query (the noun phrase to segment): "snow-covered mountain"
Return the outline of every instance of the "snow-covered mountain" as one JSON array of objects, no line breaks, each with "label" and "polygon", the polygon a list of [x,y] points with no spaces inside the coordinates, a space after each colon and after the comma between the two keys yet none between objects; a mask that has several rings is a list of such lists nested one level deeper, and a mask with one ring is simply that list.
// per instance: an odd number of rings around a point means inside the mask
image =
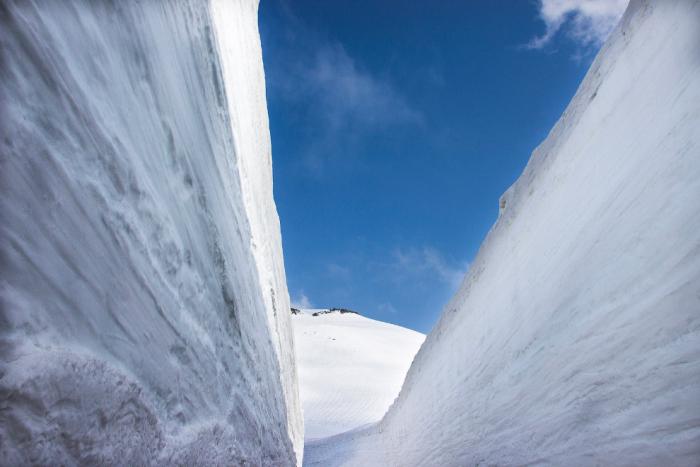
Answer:
[{"label": "snow-covered mountain", "polygon": [[415,358],[398,398],[380,424],[306,444],[305,465],[410,466],[525,465],[697,465],[700,458],[700,4],[697,0],[634,1],[597,57],[569,106],[546,140],[534,152],[523,174],[501,199],[502,213],[487,237],[460,288]]},{"label": "snow-covered mountain", "polygon": [[278,219],[272,196],[270,147],[256,0],[80,1],[6,1],[0,7],[0,352],[0,465],[292,465],[301,461],[303,432]]},{"label": "snow-covered mountain", "polygon": [[380,420],[398,394],[412,360],[425,338],[423,334],[402,327],[371,319],[347,310],[314,309],[295,312],[292,317],[300,385],[300,392],[304,414],[306,441],[330,436]]}]

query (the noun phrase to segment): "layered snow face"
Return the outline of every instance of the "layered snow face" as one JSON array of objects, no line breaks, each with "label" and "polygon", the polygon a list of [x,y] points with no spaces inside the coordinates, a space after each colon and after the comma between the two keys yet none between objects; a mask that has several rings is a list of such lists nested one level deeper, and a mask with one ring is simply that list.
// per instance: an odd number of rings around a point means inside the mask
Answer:
[{"label": "layered snow face", "polygon": [[398,326],[370,319],[355,313],[323,310],[303,310],[292,318],[296,346],[301,398],[304,413],[306,441],[330,436],[379,421],[385,413],[398,394],[412,360],[425,338],[423,334]]},{"label": "layered snow face", "polygon": [[278,221],[272,195],[270,145],[255,1],[180,1],[165,2],[9,1],[0,6],[1,75],[0,210],[0,458],[4,465],[148,465],[292,465],[301,461],[303,432]]},{"label": "layered snow face", "polygon": [[399,397],[380,424],[306,445],[306,465],[444,465],[696,465],[700,456],[700,118],[700,2],[685,0],[663,1],[633,1],[617,29],[600,52],[564,115],[534,154],[520,179],[504,194],[502,214],[488,236],[463,283],[417,355]]}]

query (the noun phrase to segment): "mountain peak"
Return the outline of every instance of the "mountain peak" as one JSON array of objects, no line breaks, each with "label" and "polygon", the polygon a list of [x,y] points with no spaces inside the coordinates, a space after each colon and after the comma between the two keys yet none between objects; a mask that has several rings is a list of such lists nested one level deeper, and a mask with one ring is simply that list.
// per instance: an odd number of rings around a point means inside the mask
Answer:
[{"label": "mountain peak", "polygon": [[306,314],[314,316],[314,317],[332,313],[345,314],[354,314],[362,316],[359,312],[350,309],[344,308],[338,308],[336,307],[332,308],[310,309],[302,309],[291,307],[290,310],[293,315]]}]

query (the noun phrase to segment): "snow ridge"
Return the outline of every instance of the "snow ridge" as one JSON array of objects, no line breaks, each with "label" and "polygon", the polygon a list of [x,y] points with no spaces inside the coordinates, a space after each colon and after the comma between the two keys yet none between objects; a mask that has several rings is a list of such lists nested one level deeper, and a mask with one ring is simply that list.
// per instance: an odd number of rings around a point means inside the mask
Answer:
[{"label": "snow ridge", "polygon": [[396,401],[379,424],[310,443],[306,445],[305,465],[391,465],[695,465],[700,457],[700,412],[696,391],[700,384],[700,203],[700,28],[700,1],[671,0],[662,2],[634,1],[597,57],[571,103],[544,143],[537,148],[523,174],[501,199],[501,216],[489,233],[460,288],[417,355]]},{"label": "snow ridge", "polygon": [[5,1],[0,8],[2,62],[0,88],[0,358],[0,458],[4,465],[241,465],[292,465],[301,463],[303,428],[293,356],[292,333],[277,214],[274,207],[263,71],[257,27],[257,1],[94,2],[78,0],[56,1]]},{"label": "snow ridge", "polygon": [[292,321],[297,349],[297,360],[300,382],[300,391],[304,412],[306,441],[330,436],[371,423],[379,421],[397,395],[413,357],[424,340],[424,335],[402,327],[367,318],[354,311],[340,308],[293,310]]}]

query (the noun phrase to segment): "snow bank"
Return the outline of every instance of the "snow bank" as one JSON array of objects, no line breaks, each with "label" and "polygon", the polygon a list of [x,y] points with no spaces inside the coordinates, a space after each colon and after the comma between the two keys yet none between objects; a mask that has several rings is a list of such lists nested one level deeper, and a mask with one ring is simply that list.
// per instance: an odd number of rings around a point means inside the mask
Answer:
[{"label": "snow bank", "polygon": [[380,420],[398,394],[412,360],[425,338],[423,334],[398,326],[370,319],[355,313],[319,309],[315,310],[304,310],[292,316],[292,322],[296,347],[301,399],[304,413],[305,429],[305,441],[330,436]]},{"label": "snow bank", "polygon": [[0,456],[3,464],[75,465],[216,464],[292,465],[301,461],[303,431],[293,355],[292,334],[277,215],[272,197],[270,146],[257,19],[257,1],[182,0],[169,2],[9,1],[0,6],[1,75],[0,208]]},{"label": "snow bank", "polygon": [[600,52],[564,115],[531,159],[522,176],[504,196],[502,213],[482,246],[464,282],[417,355],[399,397],[380,424],[306,445],[306,465],[444,465],[696,465],[700,456],[700,123],[700,2],[685,0],[663,1],[633,1],[615,32]]}]

